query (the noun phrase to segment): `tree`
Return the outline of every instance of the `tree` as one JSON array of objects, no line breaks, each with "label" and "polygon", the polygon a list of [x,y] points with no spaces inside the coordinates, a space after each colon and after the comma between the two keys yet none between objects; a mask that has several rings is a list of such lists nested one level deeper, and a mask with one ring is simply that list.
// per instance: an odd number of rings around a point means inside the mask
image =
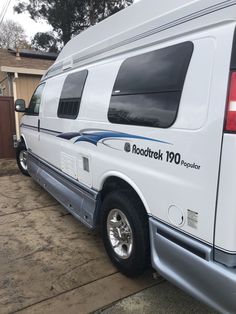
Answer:
[{"label": "tree", "polygon": [[15,22],[11,20],[7,20],[7,21],[1,23],[0,26],[0,48],[24,48],[28,46],[28,44],[26,40],[26,36],[25,32],[23,28],[20,24]]},{"label": "tree", "polygon": [[28,0],[28,4],[22,0],[18,0],[18,4],[14,8],[17,13],[28,12],[33,20],[46,20],[52,27],[60,43],[65,44],[74,36],[78,34],[90,26],[95,24],[107,17],[115,13],[129,5],[134,1],[132,0]]},{"label": "tree", "polygon": [[37,32],[32,40],[32,47],[38,50],[50,52],[55,52],[57,53],[59,49],[59,44],[53,33],[54,32],[49,32],[41,33],[43,32]]}]

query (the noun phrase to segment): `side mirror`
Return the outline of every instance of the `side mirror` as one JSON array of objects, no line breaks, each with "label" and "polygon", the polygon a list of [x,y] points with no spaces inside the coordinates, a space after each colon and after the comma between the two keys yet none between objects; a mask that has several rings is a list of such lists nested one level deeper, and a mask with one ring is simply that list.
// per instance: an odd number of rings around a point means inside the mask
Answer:
[{"label": "side mirror", "polygon": [[15,102],[15,111],[18,112],[24,112],[22,113],[26,112],[25,101],[26,100],[21,99],[17,99]]}]

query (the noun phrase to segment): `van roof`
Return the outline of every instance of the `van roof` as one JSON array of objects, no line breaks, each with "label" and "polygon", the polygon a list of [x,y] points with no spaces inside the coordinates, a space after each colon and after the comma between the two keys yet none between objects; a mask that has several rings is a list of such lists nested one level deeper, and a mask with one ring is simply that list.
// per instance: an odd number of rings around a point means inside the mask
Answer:
[{"label": "van roof", "polygon": [[163,1],[151,0],[141,0],[96,25],[89,28],[73,38],[68,42],[62,50],[53,66],[49,70],[44,77],[51,76],[59,73],[68,69],[80,66],[92,59],[98,59],[104,57],[104,54],[128,45],[143,38],[194,19],[233,5],[236,5],[236,1],[208,0],[167,0]]}]

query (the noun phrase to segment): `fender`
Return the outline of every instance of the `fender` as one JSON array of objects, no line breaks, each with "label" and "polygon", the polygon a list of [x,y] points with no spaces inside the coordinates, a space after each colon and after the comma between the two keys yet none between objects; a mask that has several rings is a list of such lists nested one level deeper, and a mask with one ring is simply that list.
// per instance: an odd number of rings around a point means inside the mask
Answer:
[{"label": "fender", "polygon": [[129,177],[124,174],[120,172],[114,171],[111,171],[104,173],[100,181],[99,190],[100,192],[103,188],[105,181],[110,177],[116,177],[121,179],[128,183],[135,191],[137,193],[141,200],[148,214],[151,214],[150,209],[145,198],[143,194],[139,188]]},{"label": "fender", "polygon": [[27,149],[28,149],[28,147],[27,142],[25,137],[21,132],[20,137],[21,141],[23,139],[24,142]]}]

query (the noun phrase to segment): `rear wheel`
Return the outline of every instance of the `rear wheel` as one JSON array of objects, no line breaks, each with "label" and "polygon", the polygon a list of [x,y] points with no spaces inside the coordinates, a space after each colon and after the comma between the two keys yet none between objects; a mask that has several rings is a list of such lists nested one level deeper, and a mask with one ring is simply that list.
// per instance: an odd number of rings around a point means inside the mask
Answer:
[{"label": "rear wheel", "polygon": [[103,203],[102,228],[103,239],[105,248],[111,260],[118,269],[127,276],[133,277],[142,274],[148,265],[149,259],[149,241],[148,222],[146,213],[140,200],[134,195],[126,191],[115,191],[108,194]]},{"label": "rear wheel", "polygon": [[16,152],[16,157],[18,166],[23,175],[29,176],[28,170],[27,167],[27,155],[28,157],[27,149],[24,143],[22,141],[18,146]]}]

